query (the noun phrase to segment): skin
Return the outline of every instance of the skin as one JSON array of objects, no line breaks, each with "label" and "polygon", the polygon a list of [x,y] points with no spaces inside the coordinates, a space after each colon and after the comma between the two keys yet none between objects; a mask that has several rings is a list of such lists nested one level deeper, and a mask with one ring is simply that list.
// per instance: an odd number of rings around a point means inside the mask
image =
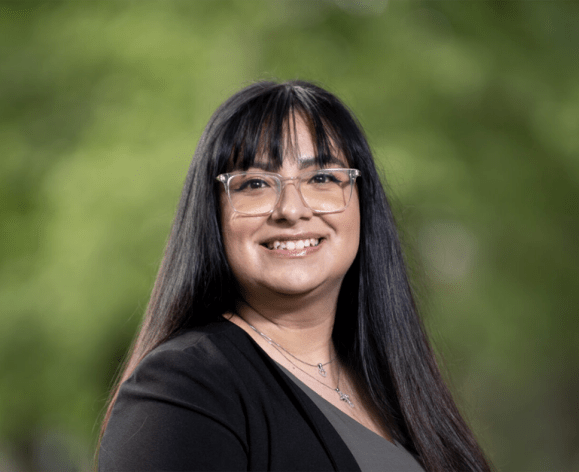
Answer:
[{"label": "skin", "polygon": [[[385,428],[374,420],[371,407],[363,402],[350,375],[336,360],[325,367],[328,374],[326,378],[319,376],[316,368],[301,364],[271,345],[250,328],[249,323],[266,334],[298,358],[310,364],[329,361],[335,355],[331,338],[335,317],[338,297],[342,282],[358,251],[360,235],[360,214],[358,192],[355,188],[348,208],[338,213],[316,215],[303,202],[294,184],[288,183],[274,212],[266,216],[247,216],[236,213],[231,206],[223,189],[221,196],[221,223],[225,252],[233,272],[240,286],[244,300],[239,303],[236,314],[227,314],[226,317],[243,329],[276,361],[291,371],[294,375],[328,401],[370,429],[386,438],[390,438]],[[283,166],[276,172],[285,177],[292,177],[316,168],[311,161],[316,152],[308,127],[301,117],[295,116],[295,140],[284,157]],[[305,250],[282,251],[269,249],[263,245],[271,240],[300,239],[306,237],[322,237],[319,246]],[[351,408],[332,390],[339,383],[341,391],[349,393],[357,408]],[[336,167],[349,167],[343,156],[337,155]]]},{"label": "skin", "polygon": [[[288,183],[274,212],[267,216],[247,216],[236,213],[228,202],[224,191],[222,191],[222,230],[226,254],[234,274],[243,289],[246,300],[251,303],[255,298],[280,299],[285,306],[289,299],[336,299],[344,277],[358,252],[360,229],[360,215],[357,191],[354,191],[348,207],[343,212],[318,215],[304,205],[294,183]],[[288,156],[278,173],[284,177],[294,177],[305,171],[317,169],[311,158],[314,154],[314,146],[306,127],[300,119],[296,125],[298,157]],[[302,250],[288,251],[267,249],[263,244],[274,239],[302,239],[306,237],[324,238],[318,247]],[[340,167],[349,167],[343,157],[340,161]]]}]

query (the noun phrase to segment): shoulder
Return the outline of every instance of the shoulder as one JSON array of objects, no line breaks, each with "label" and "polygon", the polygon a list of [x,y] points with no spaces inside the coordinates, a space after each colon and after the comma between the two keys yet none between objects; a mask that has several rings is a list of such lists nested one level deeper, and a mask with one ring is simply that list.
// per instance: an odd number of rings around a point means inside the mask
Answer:
[{"label": "shoulder", "polygon": [[145,368],[160,361],[165,362],[171,360],[179,364],[184,361],[187,367],[201,369],[206,366],[213,368],[225,368],[231,365],[229,361],[234,353],[245,352],[250,352],[255,350],[251,341],[244,332],[231,323],[224,321],[210,324],[206,326],[182,331],[150,352],[140,363],[136,370]]},{"label": "shoulder", "polygon": [[170,396],[172,401],[201,402],[205,404],[213,399],[217,401],[224,400],[223,395],[232,398],[231,393],[236,392],[241,399],[244,395],[244,376],[253,364],[239,360],[259,356],[256,351],[256,347],[244,332],[230,322],[219,322],[203,327],[184,331],[159,346],[145,356],[121,388],[122,390],[146,392]]},{"label": "shoulder", "polygon": [[230,360],[240,356],[235,353],[241,350],[251,352],[252,347],[245,338],[226,324],[221,324],[184,332],[157,347],[142,360],[129,378],[121,385],[101,445],[99,460],[99,470],[244,470],[248,448],[244,405],[249,395],[243,380],[243,374]]}]

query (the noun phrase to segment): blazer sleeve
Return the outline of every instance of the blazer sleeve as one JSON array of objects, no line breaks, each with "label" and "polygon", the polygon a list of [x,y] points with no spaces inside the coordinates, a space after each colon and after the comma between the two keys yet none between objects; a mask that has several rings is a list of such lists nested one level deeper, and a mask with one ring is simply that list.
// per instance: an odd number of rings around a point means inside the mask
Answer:
[{"label": "blazer sleeve", "polygon": [[227,371],[227,359],[215,359],[215,353],[202,351],[192,353],[179,350],[161,350],[150,353],[139,365],[131,377],[122,384],[100,447],[98,468],[100,472],[119,471],[190,471],[194,470],[215,471],[236,471],[247,470],[248,465],[247,442],[244,436],[245,425],[244,408],[231,380],[233,373]]}]

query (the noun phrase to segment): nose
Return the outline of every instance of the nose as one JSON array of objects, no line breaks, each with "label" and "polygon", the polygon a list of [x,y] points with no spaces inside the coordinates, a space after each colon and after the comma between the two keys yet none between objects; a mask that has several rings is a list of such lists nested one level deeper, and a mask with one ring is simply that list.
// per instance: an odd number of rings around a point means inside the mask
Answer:
[{"label": "nose", "polygon": [[302,219],[310,219],[313,215],[312,210],[304,204],[295,182],[287,181],[281,191],[280,199],[271,216],[276,220],[285,220],[293,224]]}]

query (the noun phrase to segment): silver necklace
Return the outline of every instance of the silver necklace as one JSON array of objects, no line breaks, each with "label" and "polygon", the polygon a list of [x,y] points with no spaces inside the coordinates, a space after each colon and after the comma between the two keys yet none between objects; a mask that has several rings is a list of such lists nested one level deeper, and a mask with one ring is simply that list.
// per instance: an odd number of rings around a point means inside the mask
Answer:
[{"label": "silver necklace", "polygon": [[352,408],[356,407],[351,400],[349,395],[341,391],[339,387],[340,375],[341,371],[338,366],[338,373],[337,386],[334,388],[326,384],[302,369],[284,354],[285,352],[295,359],[307,365],[317,368],[324,373],[318,372],[325,378],[327,373],[323,370],[323,366],[333,362],[335,355],[331,360],[324,364],[320,363],[316,365],[310,364],[300,360],[276,342],[271,339],[270,337],[259,331],[251,324],[247,323],[249,327],[262,337],[279,352],[285,358],[295,367],[302,372],[326,387],[338,393],[340,399],[348,404]]},{"label": "silver necklace", "polygon": [[248,323],[249,326],[257,333],[265,339],[268,343],[276,346],[281,349],[293,358],[298,361],[305,365],[312,367],[318,367],[318,373],[323,377],[327,377],[327,372],[323,367],[331,363],[335,360],[335,356],[331,358],[328,362],[324,363],[311,364],[301,360],[295,356],[287,350],[282,346],[263,333],[257,330],[255,327]]}]

